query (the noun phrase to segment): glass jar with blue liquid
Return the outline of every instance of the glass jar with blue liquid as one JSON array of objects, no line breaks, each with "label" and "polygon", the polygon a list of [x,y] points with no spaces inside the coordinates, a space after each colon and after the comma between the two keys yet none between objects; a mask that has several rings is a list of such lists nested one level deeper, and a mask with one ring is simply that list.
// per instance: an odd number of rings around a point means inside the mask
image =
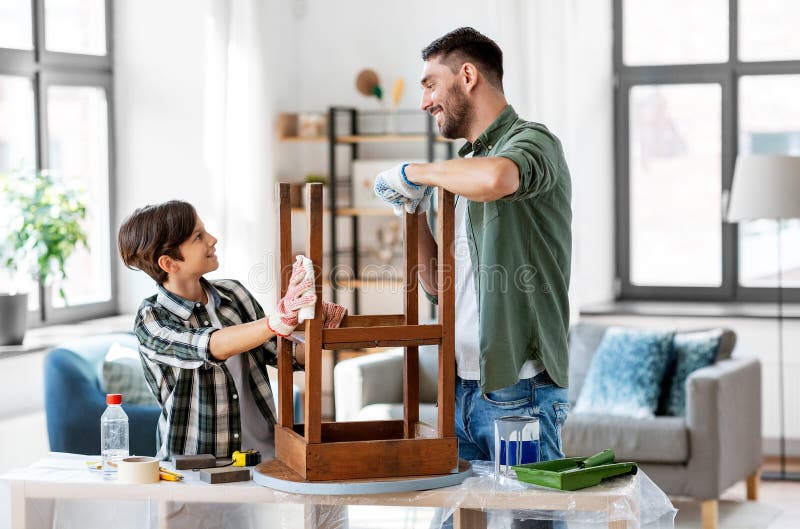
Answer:
[{"label": "glass jar with blue liquid", "polygon": [[538,462],[540,458],[539,447],[539,418],[527,416],[504,416],[495,419],[495,449],[494,474],[496,479],[503,477],[516,477],[511,466]]}]

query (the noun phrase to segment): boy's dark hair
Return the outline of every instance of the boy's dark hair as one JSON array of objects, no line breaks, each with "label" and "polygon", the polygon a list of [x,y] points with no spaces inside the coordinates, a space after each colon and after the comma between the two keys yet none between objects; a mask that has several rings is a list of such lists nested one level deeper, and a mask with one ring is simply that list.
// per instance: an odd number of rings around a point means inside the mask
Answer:
[{"label": "boy's dark hair", "polygon": [[134,211],[123,223],[119,230],[118,239],[119,253],[125,265],[131,269],[144,271],[159,284],[163,284],[168,278],[168,274],[159,266],[158,260],[163,254],[178,260],[183,259],[178,247],[192,235],[196,222],[196,210],[190,203],[173,200],[161,204],[145,206]]},{"label": "boy's dark hair", "polygon": [[491,84],[502,91],[503,66],[502,51],[496,42],[471,27],[461,27],[450,32],[434,41],[422,50],[422,60],[427,61],[438,56],[455,74],[466,61],[474,63]]}]

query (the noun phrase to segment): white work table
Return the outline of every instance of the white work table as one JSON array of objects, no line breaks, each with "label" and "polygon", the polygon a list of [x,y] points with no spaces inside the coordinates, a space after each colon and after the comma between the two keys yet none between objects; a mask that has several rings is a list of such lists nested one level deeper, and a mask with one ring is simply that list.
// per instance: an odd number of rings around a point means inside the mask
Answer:
[{"label": "white work table", "polygon": [[426,491],[386,494],[338,495],[306,495],[285,493],[261,486],[252,481],[239,483],[210,485],[200,481],[197,473],[183,471],[185,481],[140,485],[104,481],[99,474],[86,469],[85,462],[89,457],[80,455],[53,453],[33,465],[0,476],[0,480],[6,483],[9,496],[11,529],[30,528],[34,515],[41,515],[30,505],[40,499],[99,501],[97,509],[112,507],[116,504],[138,502],[150,512],[148,525],[161,528],[172,527],[175,512],[191,513],[191,504],[229,504],[258,505],[262,504],[303,505],[303,516],[298,509],[291,517],[292,526],[309,528],[347,527],[345,505],[364,505],[418,507],[439,507],[454,512],[454,528],[486,528],[486,510],[526,509],[539,513],[554,511],[566,512],[566,518],[591,522],[615,529],[635,529],[639,527],[644,508],[648,519],[660,518],[664,527],[664,517],[674,520],[674,509],[664,494],[642,473],[605,482],[599,486],[574,492],[564,492],[520,485],[516,482],[499,485],[487,474],[487,468],[476,467],[476,475],[457,486]]}]

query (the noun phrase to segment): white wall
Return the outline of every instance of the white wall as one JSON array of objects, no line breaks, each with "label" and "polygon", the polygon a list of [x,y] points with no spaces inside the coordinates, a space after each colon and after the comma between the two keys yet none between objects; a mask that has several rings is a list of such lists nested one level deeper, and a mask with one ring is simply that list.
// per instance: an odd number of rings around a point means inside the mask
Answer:
[{"label": "white wall", "polygon": [[366,67],[374,69],[388,88],[397,76],[405,79],[407,88],[401,104],[401,108],[416,108],[419,102],[418,83],[422,69],[421,49],[437,37],[461,25],[474,25],[490,34],[497,34],[496,2],[472,0],[428,2],[424,0],[412,0],[404,2],[372,2],[368,0],[342,0],[335,2],[312,0],[307,2],[306,13],[297,21],[297,65],[300,71],[300,81],[297,92],[297,104],[299,108],[325,108],[332,103],[363,108],[377,107],[374,98],[366,98],[355,91],[354,82],[357,72]]},{"label": "white wall", "polygon": [[[523,117],[547,124],[562,140],[573,177],[573,307],[613,298],[613,241],[612,24],[610,3],[590,0],[544,1],[499,0],[495,1],[438,1],[433,3],[417,0],[400,3],[372,2],[368,0],[311,1],[296,23],[298,79],[296,101],[289,109],[324,110],[329,104],[352,105],[361,108],[380,108],[376,100],[359,95],[354,88],[354,79],[361,68],[374,68],[387,88],[400,76],[407,82],[401,108],[417,108],[419,100],[418,80],[422,67],[420,50],[434,39],[459,26],[470,25],[495,39],[504,51],[505,85],[508,99]],[[303,159],[299,173],[324,170],[325,146],[305,146],[300,156],[295,145],[282,150],[282,156]],[[407,146],[372,154],[391,157],[407,152]]]},{"label": "white wall", "polygon": [[[311,170],[325,171],[325,145],[287,146],[265,141],[258,163],[242,163],[245,157],[220,147],[225,141],[226,113],[221,110],[237,90],[251,103],[249,127],[270,129],[280,110],[323,110],[332,104],[378,109],[378,103],[355,92],[354,79],[360,68],[375,68],[388,88],[398,76],[407,81],[401,108],[417,108],[419,95],[420,50],[433,39],[460,25],[472,25],[497,40],[505,52],[507,97],[525,118],[546,123],[562,138],[573,176],[574,244],[573,305],[607,300],[612,296],[613,246],[611,12],[605,3],[588,0],[524,2],[518,0],[385,3],[357,0],[262,3],[250,16],[259,20],[264,33],[242,41],[245,46],[259,46],[261,50],[248,50],[251,61],[263,61],[262,78],[240,80],[257,82],[259,93],[219,79],[231,62],[231,50],[219,46],[218,39],[248,28],[224,0],[178,1],[165,4],[149,0],[122,3],[115,9],[115,80],[118,190],[117,222],[138,206],[178,197],[194,203],[210,230],[221,236],[222,274],[247,280],[266,303],[274,297],[270,284],[262,283],[270,269],[250,269],[266,262],[272,239],[271,215],[272,183],[277,179],[295,178]],[[154,287],[147,276],[122,269],[120,273],[120,309],[131,312]],[[419,155],[402,146],[397,150],[366,152],[372,156]]]},{"label": "white wall", "polygon": [[[271,278],[271,272],[262,270],[268,264],[274,237],[273,209],[272,122],[277,109],[289,105],[294,92],[292,79],[297,71],[293,56],[295,32],[288,2],[229,2],[225,0],[179,0],[165,4],[152,0],[120,3],[115,8],[115,74],[117,169],[117,225],[137,207],[176,198],[193,203],[210,232],[218,236],[221,267],[212,277],[235,277],[251,283],[252,289],[265,305],[272,300],[271,283],[264,283],[262,275]],[[128,271],[120,265],[120,312],[134,312],[143,298],[156,291],[153,281],[143,273]]]}]

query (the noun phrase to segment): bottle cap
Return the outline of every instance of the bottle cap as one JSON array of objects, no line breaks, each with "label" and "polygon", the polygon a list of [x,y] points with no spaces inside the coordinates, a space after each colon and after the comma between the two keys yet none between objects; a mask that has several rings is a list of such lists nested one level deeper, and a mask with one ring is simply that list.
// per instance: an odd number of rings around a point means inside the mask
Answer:
[{"label": "bottle cap", "polygon": [[107,406],[108,405],[117,405],[121,404],[122,400],[122,395],[120,394],[107,394],[106,399]]}]

